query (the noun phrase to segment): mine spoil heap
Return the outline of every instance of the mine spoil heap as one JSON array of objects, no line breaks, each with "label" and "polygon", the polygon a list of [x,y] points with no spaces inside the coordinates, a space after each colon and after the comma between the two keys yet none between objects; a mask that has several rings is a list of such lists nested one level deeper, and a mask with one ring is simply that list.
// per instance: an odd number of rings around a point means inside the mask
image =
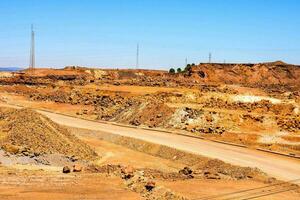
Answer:
[{"label": "mine spoil heap", "polygon": [[225,83],[230,84],[255,85],[270,85],[274,84],[293,85],[300,85],[300,66],[287,64],[281,61],[274,62],[253,64],[223,63],[202,63],[198,65],[194,66],[189,69],[188,74],[194,78],[194,79],[199,80],[206,82]]},{"label": "mine spoil heap", "polygon": [[0,139],[0,146],[6,150],[11,151],[10,153],[19,153],[22,149],[35,154],[52,154],[54,153],[69,156],[75,156],[82,159],[89,160],[96,158],[97,154],[86,144],[74,136],[65,128],[55,123],[48,118],[30,109],[23,109],[19,110],[11,109],[8,110],[0,109],[0,125],[3,127]]}]

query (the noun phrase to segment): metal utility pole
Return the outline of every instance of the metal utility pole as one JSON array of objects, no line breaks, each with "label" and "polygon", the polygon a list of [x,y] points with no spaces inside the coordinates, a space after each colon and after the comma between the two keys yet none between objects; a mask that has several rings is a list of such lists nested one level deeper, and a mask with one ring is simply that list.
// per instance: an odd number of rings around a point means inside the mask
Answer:
[{"label": "metal utility pole", "polygon": [[209,63],[211,63],[212,55],[213,54],[209,53]]},{"label": "metal utility pole", "polygon": [[33,25],[31,25],[31,41],[30,56],[30,62],[29,69],[34,69],[35,67],[35,35],[33,27]]},{"label": "metal utility pole", "polygon": [[185,66],[186,68],[187,64],[188,61],[186,57],[185,62]]},{"label": "metal utility pole", "polygon": [[136,69],[140,68],[139,67],[139,43],[137,43],[137,47],[136,56]]}]

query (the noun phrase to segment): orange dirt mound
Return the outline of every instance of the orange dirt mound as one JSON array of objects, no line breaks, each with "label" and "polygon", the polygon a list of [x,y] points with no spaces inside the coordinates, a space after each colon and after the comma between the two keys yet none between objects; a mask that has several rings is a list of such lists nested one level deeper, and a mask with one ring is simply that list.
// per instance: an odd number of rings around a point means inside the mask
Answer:
[{"label": "orange dirt mound", "polygon": [[68,156],[75,156],[82,159],[87,159],[89,160],[95,158],[97,155],[90,147],[74,136],[66,129],[60,126],[52,121],[48,118],[32,110],[28,109],[14,110],[15,109],[7,110],[0,109],[0,126],[2,129],[0,140],[0,145],[4,146],[8,144],[24,148],[30,149],[31,152],[42,154],[50,154],[55,153],[62,154]]}]

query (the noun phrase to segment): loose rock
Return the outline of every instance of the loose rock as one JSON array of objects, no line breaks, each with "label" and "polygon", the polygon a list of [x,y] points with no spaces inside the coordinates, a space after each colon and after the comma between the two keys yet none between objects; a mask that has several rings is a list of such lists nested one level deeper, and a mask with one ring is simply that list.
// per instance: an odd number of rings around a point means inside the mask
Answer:
[{"label": "loose rock", "polygon": [[77,164],[76,163],[73,167],[73,172],[81,172],[83,168],[81,165]]},{"label": "loose rock", "polygon": [[66,167],[63,167],[63,173],[70,173],[71,171],[71,170],[68,166],[64,166]]}]

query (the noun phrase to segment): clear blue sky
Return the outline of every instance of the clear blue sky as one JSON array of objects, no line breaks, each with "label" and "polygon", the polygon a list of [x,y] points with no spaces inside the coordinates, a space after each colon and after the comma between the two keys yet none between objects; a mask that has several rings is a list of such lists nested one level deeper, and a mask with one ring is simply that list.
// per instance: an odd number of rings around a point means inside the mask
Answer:
[{"label": "clear blue sky", "polygon": [[62,67],[66,65],[75,65],[105,67],[135,67],[136,43],[140,42],[140,66],[144,68],[164,68],[184,66],[186,56],[190,63],[206,62],[210,51],[212,55],[212,60],[216,62],[258,62],[278,60],[283,60],[290,63],[300,64],[300,1],[295,0],[174,0],[38,0],[0,0],[0,67],[13,66],[28,67],[29,60],[30,38],[30,24],[34,23],[36,34],[36,62],[38,67]]}]

